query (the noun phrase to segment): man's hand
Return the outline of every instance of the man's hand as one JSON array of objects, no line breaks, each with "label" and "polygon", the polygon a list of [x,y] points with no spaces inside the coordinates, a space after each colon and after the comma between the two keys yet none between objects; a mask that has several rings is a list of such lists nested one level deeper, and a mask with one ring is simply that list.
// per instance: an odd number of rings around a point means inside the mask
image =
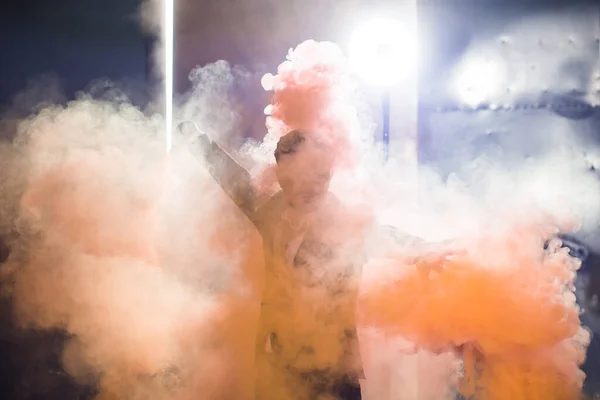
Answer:
[{"label": "man's hand", "polygon": [[412,263],[416,265],[419,270],[427,273],[439,271],[443,268],[444,261],[451,258],[464,255],[466,251],[455,246],[454,243],[448,242],[444,242],[440,243],[436,243],[421,245],[416,254],[413,256]]},{"label": "man's hand", "polygon": [[187,120],[180,122],[177,126],[177,132],[183,136],[186,141],[190,141],[192,142],[196,140],[200,136],[205,134],[198,126],[194,121]]},{"label": "man's hand", "polygon": [[211,149],[214,153],[214,146],[212,141],[205,132],[202,131],[194,121],[183,121],[178,124],[176,131],[186,145],[196,149],[195,151],[200,151],[202,157],[206,159],[210,157]]}]

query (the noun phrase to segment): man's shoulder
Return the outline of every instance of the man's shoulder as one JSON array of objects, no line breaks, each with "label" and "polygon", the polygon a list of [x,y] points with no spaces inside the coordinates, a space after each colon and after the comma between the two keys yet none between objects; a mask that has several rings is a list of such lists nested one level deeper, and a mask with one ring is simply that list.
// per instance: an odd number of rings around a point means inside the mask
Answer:
[{"label": "man's shoulder", "polygon": [[257,213],[272,212],[274,208],[279,208],[284,205],[285,201],[283,195],[283,193],[280,189],[279,191],[269,197],[268,197],[261,202],[260,203],[257,208]]}]

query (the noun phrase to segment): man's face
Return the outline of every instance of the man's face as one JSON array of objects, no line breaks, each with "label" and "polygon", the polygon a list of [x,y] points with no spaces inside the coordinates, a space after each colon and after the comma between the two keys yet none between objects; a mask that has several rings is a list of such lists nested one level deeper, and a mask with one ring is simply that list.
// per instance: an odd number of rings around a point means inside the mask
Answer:
[{"label": "man's face", "polygon": [[320,207],[325,200],[327,195],[331,178],[332,168],[332,160],[331,155],[324,150],[303,146],[297,153],[284,156],[280,160],[277,166],[277,177],[285,199],[289,205],[295,209],[308,212],[313,211]]}]

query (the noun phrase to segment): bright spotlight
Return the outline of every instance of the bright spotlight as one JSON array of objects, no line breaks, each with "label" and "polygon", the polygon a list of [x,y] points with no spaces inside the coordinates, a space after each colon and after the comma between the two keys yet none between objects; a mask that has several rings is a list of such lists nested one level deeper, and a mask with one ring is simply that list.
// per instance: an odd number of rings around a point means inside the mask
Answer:
[{"label": "bright spotlight", "polygon": [[454,89],[461,101],[471,106],[476,106],[484,102],[492,100],[493,96],[499,96],[506,74],[503,63],[499,61],[483,59],[470,60],[459,69],[458,74],[454,83]]},{"label": "bright spotlight", "polygon": [[415,69],[416,57],[416,34],[406,29],[397,21],[385,19],[377,19],[360,26],[354,33],[349,44],[349,58],[356,73],[364,79],[375,85],[384,86],[390,86],[404,79]]}]

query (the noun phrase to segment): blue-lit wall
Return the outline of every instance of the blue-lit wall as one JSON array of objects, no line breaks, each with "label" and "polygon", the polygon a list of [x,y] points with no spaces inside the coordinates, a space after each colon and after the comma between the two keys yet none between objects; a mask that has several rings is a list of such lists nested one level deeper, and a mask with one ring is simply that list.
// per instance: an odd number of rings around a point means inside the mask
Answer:
[{"label": "blue-lit wall", "polygon": [[[600,77],[600,4],[592,1],[525,1],[519,2],[483,0],[479,2],[465,0],[447,1],[420,0],[419,19],[422,52],[419,94],[419,162],[436,170],[445,177],[451,173],[460,175],[478,157],[484,156],[508,167],[518,165],[529,157],[539,156],[569,142],[587,143],[588,149],[600,147],[599,81]],[[587,224],[585,233],[574,237],[592,252],[580,272],[578,280],[578,299],[583,303],[588,291],[600,292],[600,227]],[[586,391],[590,394],[600,392],[600,341],[593,339],[584,369],[587,374]],[[504,63],[502,72],[488,77],[489,82],[477,82],[477,68],[462,86],[472,83],[474,92],[460,86],[461,71],[482,60]],[[600,316],[590,310],[583,315],[584,321],[600,335]],[[487,93],[476,93],[478,83],[487,88]],[[592,171],[600,180],[600,172]]]}]

